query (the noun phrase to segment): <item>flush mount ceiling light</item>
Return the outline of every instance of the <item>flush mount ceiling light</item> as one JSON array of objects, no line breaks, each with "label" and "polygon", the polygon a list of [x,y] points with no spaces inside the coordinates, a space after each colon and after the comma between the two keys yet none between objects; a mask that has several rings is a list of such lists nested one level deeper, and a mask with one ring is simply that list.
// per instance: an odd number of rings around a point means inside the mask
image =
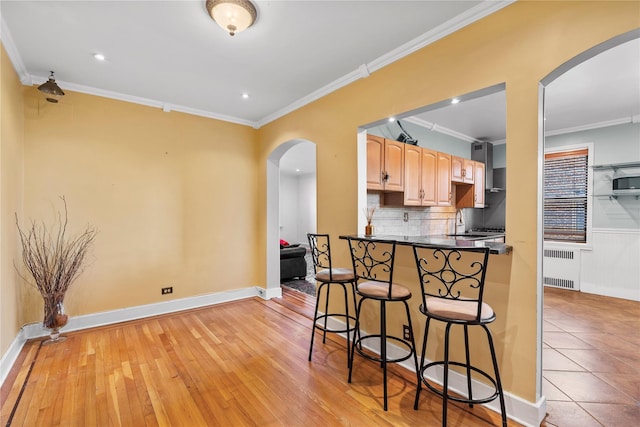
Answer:
[{"label": "flush mount ceiling light", "polygon": [[255,22],[257,15],[255,7],[249,0],[206,0],[206,7],[210,15],[214,21],[233,36],[237,33],[242,31],[249,27]]},{"label": "flush mount ceiling light", "polygon": [[42,92],[46,95],[46,101],[53,103],[58,103],[58,98],[65,95],[65,94],[61,89],[56,83],[54,77],[54,72],[50,70],[50,76],[47,82],[44,83],[38,87],[38,90]]}]

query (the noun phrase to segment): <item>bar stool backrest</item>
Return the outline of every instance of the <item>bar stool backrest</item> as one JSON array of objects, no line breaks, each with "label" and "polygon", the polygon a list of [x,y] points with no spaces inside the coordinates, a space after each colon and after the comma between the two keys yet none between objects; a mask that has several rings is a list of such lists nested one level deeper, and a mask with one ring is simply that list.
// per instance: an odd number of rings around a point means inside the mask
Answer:
[{"label": "bar stool backrest", "polygon": [[330,242],[330,238],[329,234],[317,234],[307,233],[309,243],[314,267],[316,273],[321,270],[325,269],[329,269],[331,275],[332,264],[331,259]]},{"label": "bar stool backrest", "polygon": [[388,298],[391,298],[394,261],[396,245],[395,241],[365,238],[348,237],[348,239],[353,266],[354,273],[357,281],[363,280],[381,282],[388,284]]},{"label": "bar stool backrest", "polygon": [[426,298],[436,298],[452,300],[462,300],[477,304],[477,312],[475,321],[479,321],[481,318],[484,286],[489,253],[489,248],[480,247],[460,248],[437,248],[422,246],[418,244],[413,246],[421,290],[423,307],[426,307]]}]

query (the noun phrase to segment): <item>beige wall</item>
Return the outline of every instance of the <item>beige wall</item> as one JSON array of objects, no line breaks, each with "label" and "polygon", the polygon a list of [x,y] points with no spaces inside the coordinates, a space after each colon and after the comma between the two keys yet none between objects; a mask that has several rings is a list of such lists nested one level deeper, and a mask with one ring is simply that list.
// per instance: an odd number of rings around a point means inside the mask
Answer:
[{"label": "beige wall", "polygon": [[[538,85],[541,79],[569,59],[601,42],[640,26],[640,4],[636,2],[544,2],[520,1],[344,88],[261,128],[260,176],[264,176],[266,159],[275,146],[294,138],[303,138],[317,143],[318,215],[318,231],[334,235],[357,232],[356,134],[357,126],[506,81],[507,109],[507,159],[509,188],[518,190],[507,193],[506,219],[507,241],[514,249],[512,256],[491,257],[488,299],[499,315],[493,329],[496,338],[505,389],[529,401],[536,400],[536,372],[537,296],[536,273],[538,250],[536,242],[538,131]],[[397,280],[411,281],[411,267],[401,259]],[[335,255],[343,265],[348,262],[345,242],[339,242]],[[260,206],[267,203],[261,190]],[[264,217],[259,235],[264,236]],[[414,320],[421,316],[414,310]]]},{"label": "beige wall", "polygon": [[3,45],[0,49],[0,243],[0,355],[4,354],[15,337],[22,323],[22,313],[19,307],[19,301],[21,297],[22,285],[13,265],[14,259],[19,259],[19,255],[15,222],[15,213],[20,213],[22,207],[23,187],[23,153],[24,131],[22,86],[17,75],[13,69]]},{"label": "beige wall", "polygon": [[[255,243],[255,219],[258,215],[255,130],[244,126],[107,99],[69,92],[59,104],[46,103],[34,87],[25,87],[25,164],[24,217],[52,222],[55,209],[63,208],[59,197],[64,195],[68,204],[70,224],[77,230],[89,222],[99,229],[87,269],[72,286],[64,302],[67,310],[73,316],[252,286],[259,282],[251,251]],[[37,295],[22,307],[24,323],[41,320],[41,301]],[[160,288],[173,285],[173,296],[161,296]]]},{"label": "beige wall", "polygon": [[[87,270],[74,285],[66,301],[68,312],[77,315],[169,300],[160,295],[160,287],[171,285],[177,298],[264,284],[266,273],[266,165],[269,154],[280,144],[300,137],[317,143],[318,230],[336,235],[354,233],[357,226],[356,130],[359,125],[506,81],[509,188],[506,213],[507,241],[515,248],[511,256],[492,257],[489,300],[498,312],[495,333],[506,390],[530,401],[535,401],[536,359],[536,243],[538,82],[557,66],[596,44],[639,26],[639,2],[536,2],[520,1],[371,75],[294,112],[256,131],[251,128],[70,92],[59,105],[44,104],[35,88],[24,88],[24,101],[18,96],[8,104],[18,111],[24,102],[24,184],[5,185],[5,175],[20,176],[21,140],[20,118],[11,119],[5,107],[6,65],[2,75],[2,215],[2,353],[23,323],[40,321],[41,303],[37,295],[30,293],[17,311],[15,307],[19,286],[12,274],[5,280],[16,253],[15,242],[8,242],[9,252],[4,250],[6,232],[15,233],[4,212],[19,208],[24,196],[24,218],[49,219],[59,204],[57,196],[67,197],[72,225],[94,224],[99,231]],[[15,142],[5,150],[5,121],[11,121]],[[347,262],[346,243],[338,242],[334,255],[342,264]],[[399,267],[402,280],[410,280],[412,267],[405,263]],[[10,81],[11,89],[18,84],[14,75]],[[5,210],[5,200],[16,206]],[[5,316],[14,318],[5,325]]]}]

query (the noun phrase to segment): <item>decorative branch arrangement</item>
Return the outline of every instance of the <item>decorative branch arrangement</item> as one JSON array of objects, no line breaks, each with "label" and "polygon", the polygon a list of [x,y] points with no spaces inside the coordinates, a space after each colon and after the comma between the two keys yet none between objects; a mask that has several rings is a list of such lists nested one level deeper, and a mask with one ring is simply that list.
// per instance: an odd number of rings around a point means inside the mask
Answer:
[{"label": "decorative branch arrangement", "polygon": [[371,207],[368,207],[363,209],[367,221],[367,225],[365,227],[365,236],[369,236],[373,235],[373,227],[371,224],[373,215],[376,209],[375,207],[369,208]]},{"label": "decorative branch arrangement", "polygon": [[371,224],[373,215],[376,209],[375,207],[370,208],[368,207],[363,209],[366,219],[368,224]]},{"label": "decorative branch arrangement", "polygon": [[22,256],[24,264],[32,277],[32,281],[24,277],[17,268],[19,276],[39,290],[44,300],[44,326],[55,331],[67,323],[67,316],[61,310],[63,300],[68,289],[71,284],[83,270],[83,266],[87,252],[93,242],[96,235],[96,229],[89,225],[78,235],[70,238],[66,236],[68,220],[67,204],[65,198],[61,196],[64,206],[64,216],[59,211],[57,224],[52,227],[31,220],[28,229],[21,229],[16,213],[16,223],[22,247]]}]

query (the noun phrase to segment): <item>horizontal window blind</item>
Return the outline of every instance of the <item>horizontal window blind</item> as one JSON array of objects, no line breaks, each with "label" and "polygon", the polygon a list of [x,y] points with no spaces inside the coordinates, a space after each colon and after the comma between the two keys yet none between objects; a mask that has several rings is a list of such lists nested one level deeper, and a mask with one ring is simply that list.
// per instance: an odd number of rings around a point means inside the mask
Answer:
[{"label": "horizontal window blind", "polygon": [[545,154],[544,175],[544,239],[549,240],[582,243],[586,242],[587,212],[588,149],[567,151]]}]

